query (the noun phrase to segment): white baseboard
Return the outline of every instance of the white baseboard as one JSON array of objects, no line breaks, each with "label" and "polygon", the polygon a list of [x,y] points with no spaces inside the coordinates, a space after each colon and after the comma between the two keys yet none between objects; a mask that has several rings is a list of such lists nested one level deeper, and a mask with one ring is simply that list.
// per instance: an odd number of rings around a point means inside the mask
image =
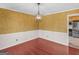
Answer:
[{"label": "white baseboard", "polygon": [[27,41],[37,38],[37,32],[36,34],[37,31],[35,29],[34,31],[30,31],[22,32],[15,33],[5,34],[1,34],[0,37],[0,50],[13,46]]}]

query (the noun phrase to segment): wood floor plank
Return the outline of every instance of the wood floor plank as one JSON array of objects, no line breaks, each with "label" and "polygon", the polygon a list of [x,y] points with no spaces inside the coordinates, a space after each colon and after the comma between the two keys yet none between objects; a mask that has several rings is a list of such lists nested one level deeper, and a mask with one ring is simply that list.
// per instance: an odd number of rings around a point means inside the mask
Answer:
[{"label": "wood floor plank", "polygon": [[21,44],[7,48],[2,50],[2,51],[6,51],[9,53],[7,54],[14,55],[67,55],[68,53],[68,47],[67,46],[56,43],[55,42],[44,39],[40,38],[36,38],[38,39],[34,39]]}]

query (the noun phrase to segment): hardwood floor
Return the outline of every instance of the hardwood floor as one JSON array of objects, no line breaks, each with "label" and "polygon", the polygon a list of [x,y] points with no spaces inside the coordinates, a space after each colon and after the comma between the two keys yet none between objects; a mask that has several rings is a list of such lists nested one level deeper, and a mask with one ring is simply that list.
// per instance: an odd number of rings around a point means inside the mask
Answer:
[{"label": "hardwood floor", "polygon": [[69,55],[79,55],[79,49],[74,48],[70,47],[69,48]]},{"label": "hardwood floor", "polygon": [[47,39],[38,38],[36,39],[34,39],[30,41],[17,45],[3,50],[1,51],[6,51],[9,53],[7,54],[16,55],[67,55],[68,53],[68,47],[54,42],[46,40]]}]

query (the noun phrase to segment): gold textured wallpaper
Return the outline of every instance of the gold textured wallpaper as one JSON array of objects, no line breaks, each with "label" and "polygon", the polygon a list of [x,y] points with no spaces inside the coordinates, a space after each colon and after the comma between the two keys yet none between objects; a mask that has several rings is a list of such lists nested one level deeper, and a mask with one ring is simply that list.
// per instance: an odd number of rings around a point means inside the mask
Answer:
[{"label": "gold textured wallpaper", "polygon": [[[19,32],[28,31],[32,30],[36,30],[37,27],[38,29],[37,24],[35,20],[35,16],[27,14],[22,13],[9,10],[1,8],[0,9],[0,34],[12,33]],[[77,13],[79,13],[79,9],[77,9],[75,10],[67,11],[54,14],[47,15],[42,17],[42,19],[39,23],[39,29],[51,31],[62,32],[67,32],[67,15]]]},{"label": "gold textured wallpaper", "polygon": [[9,10],[0,8],[0,34],[2,34],[6,33],[4,34],[9,33],[20,32],[24,31],[35,30],[35,18],[34,20],[35,17],[31,15],[21,13]]},{"label": "gold textured wallpaper", "polygon": [[67,15],[72,14],[79,13],[79,9],[74,10],[68,11],[58,13],[45,16],[44,15],[42,21],[40,21],[40,29],[52,31],[61,32],[67,32]]}]

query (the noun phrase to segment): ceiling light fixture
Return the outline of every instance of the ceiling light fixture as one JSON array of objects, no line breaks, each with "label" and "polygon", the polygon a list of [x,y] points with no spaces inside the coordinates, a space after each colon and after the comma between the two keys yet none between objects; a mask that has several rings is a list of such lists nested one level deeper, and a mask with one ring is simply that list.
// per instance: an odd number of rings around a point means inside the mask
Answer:
[{"label": "ceiling light fixture", "polygon": [[41,20],[40,10],[39,5],[40,7],[40,3],[37,3],[38,9],[36,17],[36,20],[39,20],[37,21]]}]

